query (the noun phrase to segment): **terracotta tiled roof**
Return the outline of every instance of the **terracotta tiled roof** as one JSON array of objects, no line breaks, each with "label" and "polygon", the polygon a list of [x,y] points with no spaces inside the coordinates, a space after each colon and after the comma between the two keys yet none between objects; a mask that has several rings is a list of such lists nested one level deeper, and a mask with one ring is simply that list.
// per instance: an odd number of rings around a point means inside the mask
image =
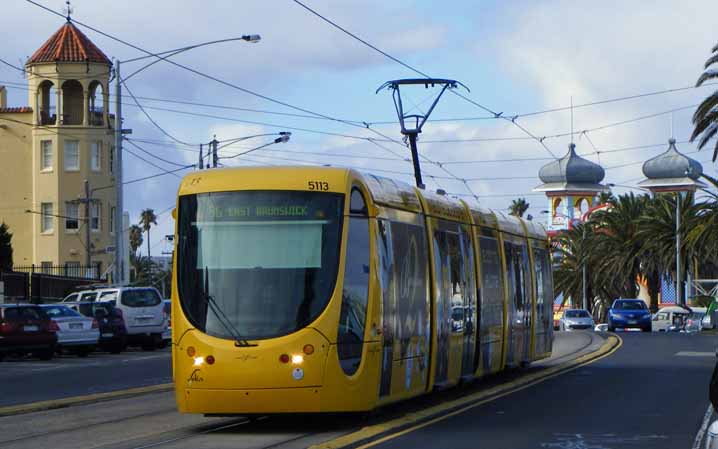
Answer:
[{"label": "terracotta tiled roof", "polygon": [[28,61],[27,64],[51,62],[89,62],[111,64],[107,56],[80,31],[75,25],[68,21],[35,52]]},{"label": "terracotta tiled roof", "polygon": [[24,106],[20,107],[14,107],[0,108],[0,113],[28,113],[32,112],[32,108],[28,106]]}]

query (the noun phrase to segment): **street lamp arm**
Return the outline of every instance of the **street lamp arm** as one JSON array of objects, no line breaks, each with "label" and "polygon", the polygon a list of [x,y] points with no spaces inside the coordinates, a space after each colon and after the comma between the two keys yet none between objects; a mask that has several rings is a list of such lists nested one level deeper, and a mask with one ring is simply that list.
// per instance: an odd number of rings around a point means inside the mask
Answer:
[{"label": "street lamp arm", "polygon": [[223,145],[219,146],[218,150],[226,147],[238,142],[246,140],[253,138],[271,136],[291,136],[291,132],[285,131],[277,133],[266,133],[246,136],[218,141],[218,143],[223,143]]},{"label": "street lamp arm", "polygon": [[133,72],[129,75],[123,78],[124,82],[142,71],[159,62],[167,59],[180,53],[193,49],[214,44],[242,40],[254,43],[258,42],[262,38],[258,35],[244,35],[239,37],[210,41],[188,46],[151,54],[122,61],[122,63],[127,63],[134,62],[151,58],[158,58],[153,61],[141,67]]},{"label": "street lamp arm", "polygon": [[284,143],[289,141],[289,136],[284,135],[275,139],[271,142],[265,144],[248,150],[240,153],[235,154],[231,156],[220,157],[219,159],[233,159],[264,148],[274,144],[280,143]]}]

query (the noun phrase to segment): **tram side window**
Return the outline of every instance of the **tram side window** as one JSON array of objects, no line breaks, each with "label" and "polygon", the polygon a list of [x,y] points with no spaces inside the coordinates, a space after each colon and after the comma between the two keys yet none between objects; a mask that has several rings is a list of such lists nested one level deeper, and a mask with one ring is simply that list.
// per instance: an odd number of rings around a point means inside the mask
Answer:
[{"label": "tram side window", "polygon": [[368,299],[370,254],[369,245],[369,233],[368,222],[367,218],[351,217],[349,221],[349,226],[341,310],[337,342],[339,359],[344,372],[348,375],[354,374],[360,365],[361,360]]},{"label": "tram side window", "polygon": [[537,290],[536,291],[536,311],[537,317],[544,319],[544,309],[548,293],[545,289],[546,285],[546,281],[544,278],[546,272],[545,267],[547,260],[547,250],[534,248],[535,274],[537,282],[536,283]]},{"label": "tram side window", "polygon": [[451,289],[451,313],[452,333],[459,333],[463,332],[464,320],[464,291],[465,285],[463,256],[459,241],[459,235],[452,233],[446,233],[448,246],[450,263],[449,270]]},{"label": "tram side window", "polygon": [[483,236],[480,239],[481,269],[482,282],[481,327],[482,333],[489,332],[491,326],[501,325],[503,317],[503,288],[501,276],[502,269],[499,254],[499,245],[496,239]]},{"label": "tram side window", "polygon": [[513,244],[509,242],[505,242],[505,250],[507,262],[507,274],[509,282],[509,292],[512,299],[514,309],[519,313],[523,313],[526,295],[524,264],[523,260],[522,249],[519,245]]}]

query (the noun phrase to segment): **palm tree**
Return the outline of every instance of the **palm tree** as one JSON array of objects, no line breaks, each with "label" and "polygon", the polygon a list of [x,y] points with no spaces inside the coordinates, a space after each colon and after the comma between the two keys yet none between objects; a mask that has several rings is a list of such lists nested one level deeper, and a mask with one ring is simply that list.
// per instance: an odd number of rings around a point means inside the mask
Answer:
[{"label": "palm tree", "polygon": [[153,209],[150,208],[142,210],[140,218],[140,225],[142,226],[143,230],[147,232],[147,257],[149,258],[151,257],[150,250],[150,232],[151,226],[157,224],[157,217],[155,214]]},{"label": "palm tree", "polygon": [[616,199],[612,192],[608,191],[601,191],[598,196],[598,200],[597,204],[615,203]]},{"label": "palm tree", "polygon": [[519,199],[514,199],[509,207],[509,214],[518,217],[523,217],[524,213],[529,209],[530,205],[525,198],[517,198]]},{"label": "palm tree", "polygon": [[136,256],[137,249],[141,246],[143,242],[142,229],[139,225],[131,225],[129,229],[129,235],[130,245],[132,250],[132,254]]},{"label": "palm tree", "polygon": [[646,195],[637,196],[632,193],[619,196],[610,210],[600,210],[591,215],[589,222],[596,227],[591,240],[591,256],[592,276],[605,292],[602,293],[612,298],[623,297],[634,298],[638,295],[638,286],[636,281],[641,271],[641,261],[640,256],[643,242],[637,237],[638,227],[638,219],[643,215],[650,198]]},{"label": "palm tree", "polygon": [[590,246],[589,241],[592,230],[590,225],[584,224],[580,224],[570,229],[559,233],[554,239],[557,252],[561,255],[560,264],[554,272],[555,291],[563,294],[564,302],[569,298],[576,300],[583,297],[583,264],[589,262]]},{"label": "palm tree", "polygon": [[[718,89],[701,102],[693,116],[693,123],[695,127],[690,139],[691,143],[700,136],[698,144],[699,151],[718,133]],[[710,66],[718,63],[718,44],[711,49],[713,54],[706,62],[704,66],[705,70],[701,75],[696,83],[696,87],[700,86],[708,80],[714,79],[718,79],[718,68],[709,69]],[[717,138],[712,159],[714,163],[718,157],[718,140]]]}]

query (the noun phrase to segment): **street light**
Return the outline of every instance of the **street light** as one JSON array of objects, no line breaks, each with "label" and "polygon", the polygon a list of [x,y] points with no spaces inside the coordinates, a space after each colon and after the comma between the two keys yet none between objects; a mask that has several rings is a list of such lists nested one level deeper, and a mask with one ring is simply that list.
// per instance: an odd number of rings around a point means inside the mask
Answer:
[{"label": "street light", "polygon": [[291,133],[284,133],[272,141],[268,143],[248,150],[240,153],[235,154],[231,156],[220,157],[219,159],[233,159],[238,157],[261,149],[271,145],[281,143],[287,143],[290,139]]},{"label": "street light", "polygon": [[[150,53],[146,56],[125,60],[126,63],[142,60],[151,57],[158,59],[133,72],[129,77],[123,79],[120,74],[121,60],[115,61],[115,75],[116,79],[115,92],[115,119],[114,124],[116,157],[115,162],[116,210],[115,221],[117,230],[115,234],[115,264],[113,276],[113,283],[124,284],[124,267],[123,267],[125,247],[123,240],[124,231],[122,226],[123,218],[123,204],[122,187],[123,183],[122,172],[122,144],[123,136],[121,106],[122,92],[121,83],[163,59],[165,61],[170,57],[189,50],[218,43],[241,40],[251,43],[257,43],[262,39],[256,33],[239,37],[205,42],[180,48],[165,51],[158,53]],[[122,250],[123,257],[119,255]]]}]

